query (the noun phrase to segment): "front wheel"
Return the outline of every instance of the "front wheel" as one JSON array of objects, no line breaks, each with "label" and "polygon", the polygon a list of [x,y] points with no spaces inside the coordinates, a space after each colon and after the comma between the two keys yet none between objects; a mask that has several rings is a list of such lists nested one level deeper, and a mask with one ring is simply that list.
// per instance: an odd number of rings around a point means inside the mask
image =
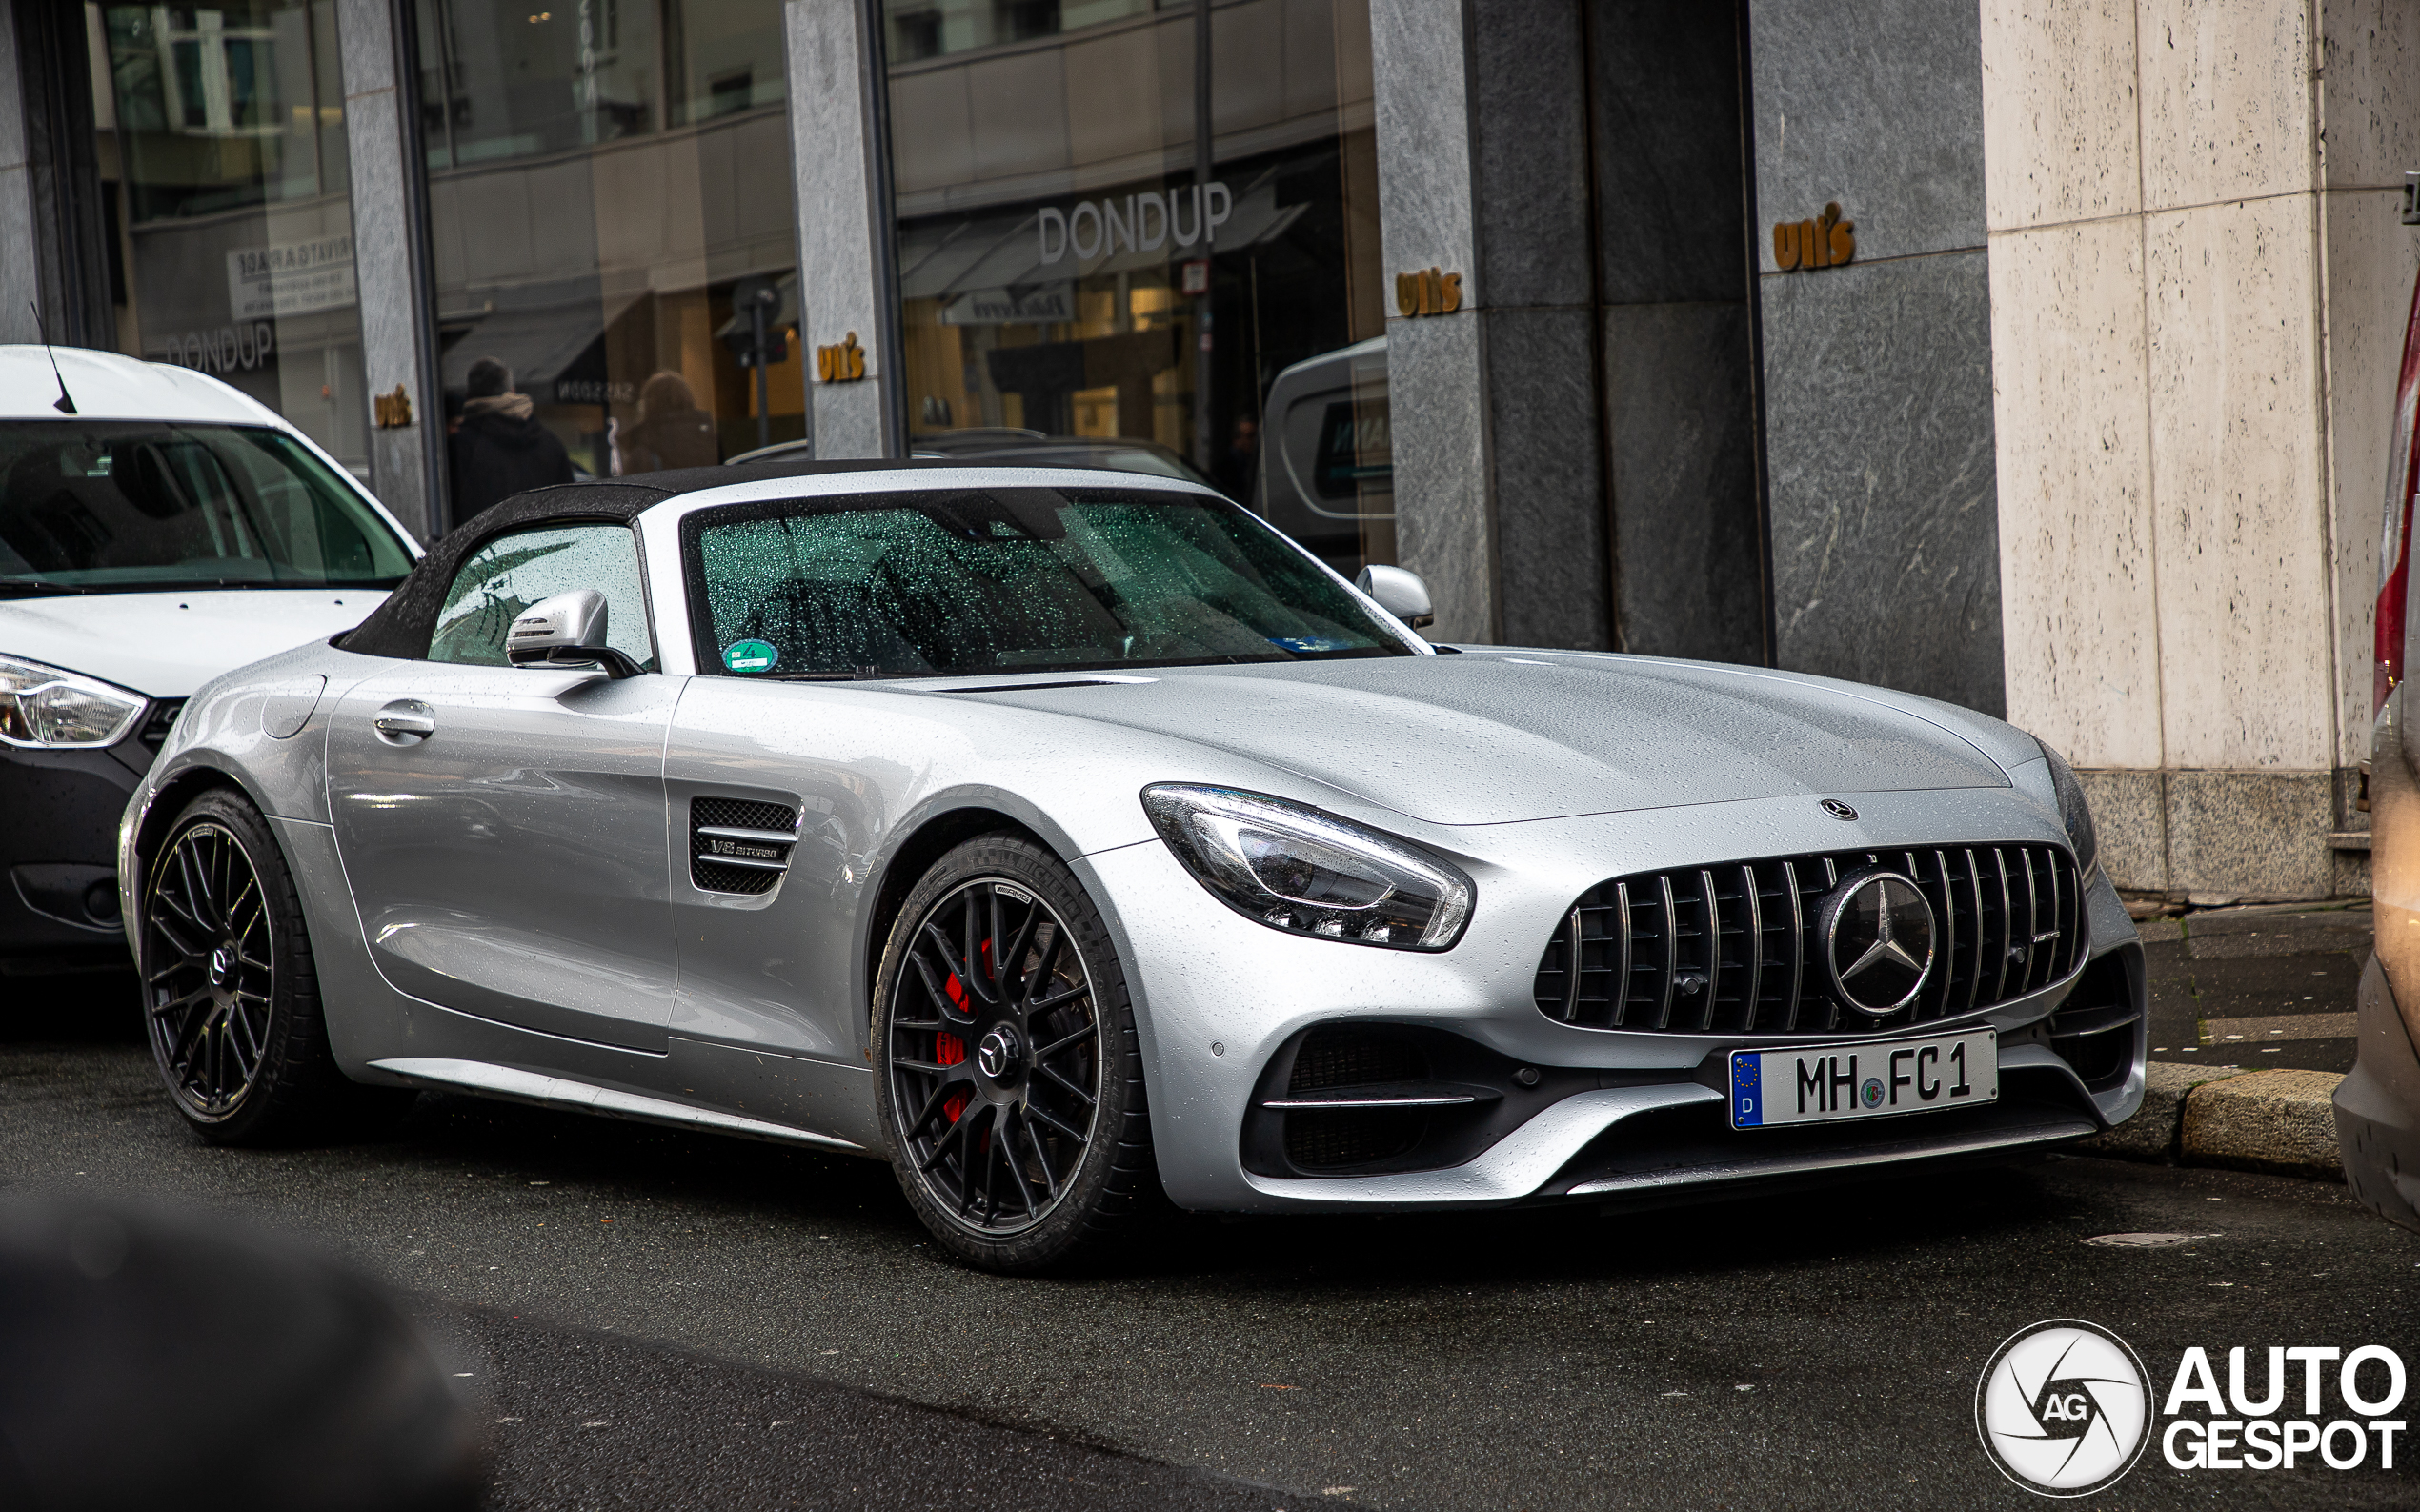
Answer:
[{"label": "front wheel", "polygon": [[1048,852],[1019,837],[990,835],[947,854],[911,891],[888,942],[877,982],[877,1096],[899,1179],[918,1217],[942,1243],[969,1262],[1002,1272],[1030,1272],[1060,1265],[1133,1222],[1158,1197],[1139,1051],[1123,977],[1099,912],[1068,869]]},{"label": "front wheel", "polygon": [[413,1099],[412,1091],[356,1085],[341,1075],[329,1047],[312,952],[295,886],[268,823],[252,804],[231,790],[212,790],[195,798],[178,817],[145,877],[138,931],[149,1032],[157,1065],[177,1111],[202,1138],[218,1144],[271,1144],[361,1133],[398,1119]]}]

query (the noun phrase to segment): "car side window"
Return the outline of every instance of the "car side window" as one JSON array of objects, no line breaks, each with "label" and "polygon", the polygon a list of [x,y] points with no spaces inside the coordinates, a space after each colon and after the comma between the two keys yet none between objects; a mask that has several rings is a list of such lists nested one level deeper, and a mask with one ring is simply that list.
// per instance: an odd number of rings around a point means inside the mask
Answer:
[{"label": "car side window", "polygon": [[508,666],[504,643],[512,622],[533,605],[555,595],[583,588],[598,590],[608,599],[607,640],[644,670],[656,671],[635,538],[629,528],[605,522],[536,528],[502,536],[482,545],[457,570],[439,613],[429,654],[430,660],[469,665]]}]

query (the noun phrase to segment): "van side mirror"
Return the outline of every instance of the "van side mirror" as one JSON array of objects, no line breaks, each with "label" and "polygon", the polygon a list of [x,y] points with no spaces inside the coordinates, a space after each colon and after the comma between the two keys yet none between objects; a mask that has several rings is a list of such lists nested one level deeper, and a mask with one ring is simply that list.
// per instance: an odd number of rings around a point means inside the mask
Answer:
[{"label": "van side mirror", "polygon": [[1433,625],[1435,619],[1430,595],[1423,579],[1408,570],[1393,566],[1372,565],[1363,568],[1357,579],[1357,586],[1391,614],[1416,631]]},{"label": "van side mirror", "polygon": [[604,595],[594,589],[578,589],[550,596],[528,608],[511,624],[506,642],[507,660],[514,666],[600,667],[614,679],[636,675],[641,670],[630,657],[607,644],[609,607]]}]

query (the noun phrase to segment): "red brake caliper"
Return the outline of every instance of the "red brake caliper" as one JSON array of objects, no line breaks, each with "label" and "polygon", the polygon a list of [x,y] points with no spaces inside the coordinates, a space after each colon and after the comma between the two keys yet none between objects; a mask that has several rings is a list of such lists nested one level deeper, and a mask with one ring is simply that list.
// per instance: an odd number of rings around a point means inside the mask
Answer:
[{"label": "red brake caliper", "polygon": [[[955,1033],[943,1028],[936,1034],[936,1062],[946,1067],[965,1061],[967,1054],[963,1041]],[[945,1115],[954,1125],[969,1100],[967,1093],[961,1091],[951,1094],[942,1103]],[[946,979],[944,991],[954,1006],[963,1010],[965,1003],[965,990],[957,975],[953,972]]]}]

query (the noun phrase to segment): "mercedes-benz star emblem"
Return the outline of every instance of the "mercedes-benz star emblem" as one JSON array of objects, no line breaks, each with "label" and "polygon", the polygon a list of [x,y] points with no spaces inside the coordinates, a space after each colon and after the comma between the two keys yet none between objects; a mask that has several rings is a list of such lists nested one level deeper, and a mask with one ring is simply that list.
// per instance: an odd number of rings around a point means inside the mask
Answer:
[{"label": "mercedes-benz star emblem", "polygon": [[985,1076],[998,1080],[1013,1071],[1018,1058],[1018,1041],[1014,1031],[1006,1025],[997,1025],[979,1040],[977,1052],[978,1065]]},{"label": "mercedes-benz star emblem", "polygon": [[212,984],[224,987],[232,978],[234,972],[234,956],[232,946],[222,944],[212,952],[208,961],[208,976]]},{"label": "mercedes-benz star emblem", "polygon": [[1855,1010],[1880,1018],[1912,1001],[1928,976],[1935,956],[1935,920],[1929,902],[1910,878],[1896,873],[1870,870],[1845,877],[1825,901],[1820,919],[1832,985],[1841,1002]]},{"label": "mercedes-benz star emblem", "polygon": [[1821,801],[1821,807],[1835,818],[1845,821],[1856,821],[1859,817],[1858,811],[1846,802],[1834,798],[1825,798]]}]

